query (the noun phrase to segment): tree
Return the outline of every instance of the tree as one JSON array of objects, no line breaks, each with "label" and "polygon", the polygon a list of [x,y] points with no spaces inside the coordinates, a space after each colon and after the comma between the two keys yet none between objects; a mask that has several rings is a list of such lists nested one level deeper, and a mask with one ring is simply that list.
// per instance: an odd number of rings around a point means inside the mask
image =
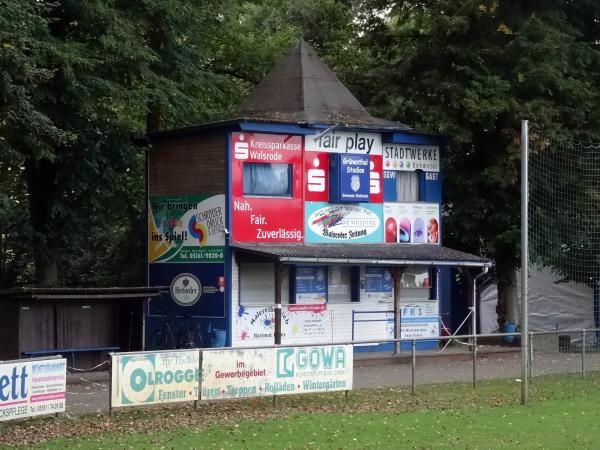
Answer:
[{"label": "tree", "polygon": [[[33,259],[35,279],[40,286],[61,283],[83,284],[109,280],[140,283],[143,272],[143,228],[138,227],[144,211],[143,154],[146,144],[143,136],[152,111],[148,106],[160,103],[160,114],[164,124],[187,123],[216,115],[229,107],[228,99],[220,99],[218,94],[242,90],[239,84],[216,76],[209,80],[211,56],[200,43],[215,33],[218,14],[209,8],[208,2],[178,1],[107,2],[98,0],[83,3],[72,1],[3,0],[0,10],[0,110],[2,114],[0,129],[1,172],[10,175],[2,185],[0,207],[7,212],[1,223],[7,249],[4,253],[5,271],[4,282],[29,281],[22,274]],[[131,272],[132,264],[123,264],[122,278],[117,270],[108,276],[114,265],[99,266],[100,261],[118,260],[120,254],[137,255],[138,269]],[[152,40],[154,35],[167,36],[163,41]],[[224,3],[213,1],[210,6]]]},{"label": "tree", "polygon": [[499,321],[517,321],[511,303],[515,298],[515,273],[519,260],[519,186],[520,182],[519,135],[519,119],[527,118],[538,127],[566,136],[596,135],[600,134],[600,55],[598,27],[600,7],[596,2],[538,1],[531,2],[505,1],[479,1],[385,2],[364,0],[361,5],[374,11],[364,22],[369,25],[362,42],[372,52],[374,64],[370,69],[371,85],[379,86],[378,93],[370,103],[383,116],[396,118],[423,130],[440,133],[448,137],[448,145],[444,153],[444,187],[445,243],[469,251],[490,256],[494,261],[499,290]]},{"label": "tree", "polygon": [[147,148],[145,133],[221,118],[232,113],[254,81],[288,45],[296,31],[287,26],[255,28],[253,20],[272,15],[264,6],[255,15],[252,3],[229,0],[95,0],[84,2],[68,0],[0,0],[0,174],[5,175],[0,184],[0,232],[3,236],[0,270],[3,286],[35,280],[38,285],[71,284],[130,284],[143,282],[144,208],[144,153]]}]

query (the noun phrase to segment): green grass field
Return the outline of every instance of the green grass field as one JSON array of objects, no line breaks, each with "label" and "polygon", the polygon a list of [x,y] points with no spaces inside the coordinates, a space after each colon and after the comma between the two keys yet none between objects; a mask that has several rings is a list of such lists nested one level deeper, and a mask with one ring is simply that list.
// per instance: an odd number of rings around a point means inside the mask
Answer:
[{"label": "green grass field", "polygon": [[352,393],[347,405],[340,393],[318,395],[281,397],[279,408],[272,408],[269,399],[254,399],[204,405],[196,412],[187,405],[165,409],[123,410],[110,419],[105,416],[89,416],[69,421],[48,419],[37,422],[25,422],[21,432],[34,427],[38,437],[48,427],[55,437],[61,435],[61,430],[53,428],[58,421],[64,424],[63,430],[70,438],[58,438],[36,444],[39,449],[111,449],[116,448],[213,449],[392,448],[463,448],[476,449],[499,448],[551,448],[562,449],[600,448],[600,375],[595,374],[584,380],[576,376],[537,377],[532,389],[532,403],[525,407],[519,405],[519,384],[513,380],[482,382],[474,392],[468,383],[457,383],[423,386],[416,397],[401,389],[362,390]]}]

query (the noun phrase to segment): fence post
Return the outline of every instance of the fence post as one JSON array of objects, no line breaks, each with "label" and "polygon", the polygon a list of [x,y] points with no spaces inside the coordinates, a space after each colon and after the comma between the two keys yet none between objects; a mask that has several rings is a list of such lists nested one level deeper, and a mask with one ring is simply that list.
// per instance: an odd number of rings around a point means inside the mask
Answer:
[{"label": "fence post", "polygon": [[472,343],[472,386],[474,390],[476,386],[476,361],[477,341],[477,337],[474,337]]},{"label": "fence post", "polygon": [[529,379],[532,380],[533,374],[532,364],[533,362],[534,357],[533,340],[533,334],[531,331],[529,334],[529,356],[528,373]]},{"label": "fence post", "polygon": [[586,349],[586,332],[584,328],[582,331],[582,350],[581,354],[582,354],[581,368],[582,374],[582,378],[584,378],[586,369],[585,365]]},{"label": "fence post", "polygon": [[113,408],[112,407],[112,396],[113,374],[113,355],[112,351],[109,355],[110,360],[109,367],[109,406],[108,413],[109,417],[112,417]]},{"label": "fence post", "polygon": [[412,367],[411,376],[411,380],[412,394],[414,395],[416,391],[416,380],[415,376],[416,362],[416,342],[413,338],[411,348],[412,346],[412,361],[411,365]]}]

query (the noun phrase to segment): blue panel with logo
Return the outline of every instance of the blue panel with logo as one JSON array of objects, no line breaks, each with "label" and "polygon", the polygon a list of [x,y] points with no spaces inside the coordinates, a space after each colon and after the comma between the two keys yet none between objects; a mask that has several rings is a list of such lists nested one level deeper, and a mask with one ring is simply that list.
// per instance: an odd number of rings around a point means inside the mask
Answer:
[{"label": "blue panel with logo", "polygon": [[149,265],[149,278],[151,286],[170,286],[170,292],[159,297],[153,298],[149,301],[148,316],[172,315],[181,316],[221,318],[225,316],[224,285],[224,264],[216,263],[155,263]]},{"label": "blue panel with logo", "polygon": [[330,180],[329,201],[332,203],[350,203],[369,202],[370,190],[370,164],[369,155],[348,154],[332,153],[329,158],[330,164]]},{"label": "blue panel with logo", "polygon": [[225,340],[218,345],[214,339],[215,332],[222,332],[227,328],[225,304],[225,288],[224,263],[149,263],[149,285],[154,286],[164,286],[169,288],[167,293],[149,300],[145,322],[145,350],[164,350],[178,348],[194,348],[225,345]]}]

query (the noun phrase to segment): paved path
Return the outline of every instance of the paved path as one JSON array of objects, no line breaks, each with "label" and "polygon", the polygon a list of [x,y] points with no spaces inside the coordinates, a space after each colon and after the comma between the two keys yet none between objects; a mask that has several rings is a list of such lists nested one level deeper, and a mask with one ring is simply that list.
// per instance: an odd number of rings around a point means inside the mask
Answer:
[{"label": "paved path", "polygon": [[[355,361],[354,376],[354,388],[400,386],[411,386],[411,373],[410,354],[404,354],[399,358],[372,354],[357,354]],[[472,381],[471,355],[462,349],[449,349],[442,355],[435,351],[417,355],[416,372],[417,384],[436,383],[455,381]],[[69,375],[67,390],[67,414],[72,415],[84,413],[102,413],[108,411],[109,387],[108,371]],[[516,380],[520,378],[521,357],[519,352],[509,351],[497,351],[493,349],[482,349],[478,355],[477,364],[477,379],[511,378]],[[539,352],[535,355],[533,367],[534,376],[542,374],[576,372],[581,370],[581,354],[552,352],[548,353]],[[586,355],[586,370],[600,370],[600,353]]]}]

